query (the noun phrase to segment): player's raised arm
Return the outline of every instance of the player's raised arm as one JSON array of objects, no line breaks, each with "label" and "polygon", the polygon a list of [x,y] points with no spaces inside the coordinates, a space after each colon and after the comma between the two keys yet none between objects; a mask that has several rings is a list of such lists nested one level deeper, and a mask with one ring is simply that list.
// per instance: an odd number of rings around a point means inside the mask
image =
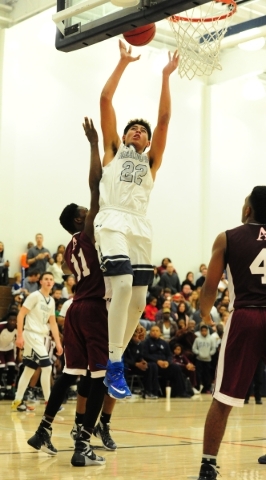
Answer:
[{"label": "player's raised arm", "polygon": [[101,179],[102,173],[102,168],[100,158],[98,143],[98,134],[95,128],[92,120],[85,116],[83,125],[84,131],[90,143],[91,151],[90,163],[89,176],[89,184],[91,195],[90,209],[86,217],[85,227],[85,231],[88,236],[92,239],[94,239],[94,235],[93,222],[95,217],[98,212],[99,208],[99,184]]},{"label": "player's raised arm", "polygon": [[216,239],[213,245],[212,252],[212,256],[208,268],[206,278],[201,290],[200,295],[200,312],[203,319],[205,323],[209,323],[208,318],[210,315],[211,308],[213,307],[215,300],[217,296],[217,290],[219,282],[225,267],[226,238],[226,233],[221,233]]},{"label": "player's raised arm", "polygon": [[131,46],[127,49],[126,45],[119,39],[120,58],[118,63],[113,72],[107,81],[102,91],[100,99],[101,121],[101,125],[103,136],[105,154],[103,161],[103,166],[107,165],[112,160],[121,141],[117,132],[116,117],[115,111],[112,102],[113,97],[122,75],[128,64],[134,62],[140,58],[140,55],[134,58],[131,54]]},{"label": "player's raised arm", "polygon": [[167,64],[164,68],[162,72],[162,85],[160,98],[157,124],[153,134],[150,151],[148,153],[150,161],[153,178],[155,178],[155,175],[161,164],[162,160],[162,156],[165,149],[168,127],[171,115],[171,101],[169,80],[170,76],[176,69],[178,65],[178,61],[179,57],[176,50],[172,56],[170,52],[168,52],[169,60]]}]

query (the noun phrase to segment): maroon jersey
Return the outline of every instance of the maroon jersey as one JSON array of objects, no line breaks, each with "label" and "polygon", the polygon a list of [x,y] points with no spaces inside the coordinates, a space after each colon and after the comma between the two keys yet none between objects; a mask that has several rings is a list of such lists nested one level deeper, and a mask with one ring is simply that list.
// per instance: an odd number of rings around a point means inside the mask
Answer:
[{"label": "maroon jersey", "polygon": [[241,308],[253,306],[258,307],[266,307],[266,225],[262,225],[253,223],[249,223],[242,226],[226,231],[227,241],[227,247],[225,259],[229,285],[228,285],[230,301],[229,310],[233,308]]},{"label": "maroon jersey", "polygon": [[97,254],[95,247],[91,242],[88,236],[82,231],[73,235],[72,239],[66,248],[65,255],[65,260],[69,268],[75,277],[76,283],[76,290],[73,301],[78,301],[90,298],[103,298],[105,295],[105,288],[103,276],[100,267]]}]

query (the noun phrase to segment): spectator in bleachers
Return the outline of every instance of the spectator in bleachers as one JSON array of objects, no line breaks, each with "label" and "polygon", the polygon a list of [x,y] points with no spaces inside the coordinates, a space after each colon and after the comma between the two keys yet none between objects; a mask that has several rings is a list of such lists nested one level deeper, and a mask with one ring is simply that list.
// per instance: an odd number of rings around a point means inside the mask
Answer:
[{"label": "spectator in bleachers", "polygon": [[179,278],[174,268],[172,263],[168,262],[165,273],[162,274],[161,277],[159,284],[161,286],[165,289],[166,288],[170,288],[171,290],[171,294],[175,294],[176,292],[180,292],[181,289],[180,282]]},{"label": "spectator in bleachers", "polygon": [[15,292],[15,293],[12,294],[12,300],[8,308],[8,312],[12,311],[10,310],[16,310],[14,309],[20,310],[21,306],[22,306],[23,300],[24,299],[23,294],[19,294]]},{"label": "spectator in bleachers", "polygon": [[52,298],[54,298],[55,302],[62,298],[62,288],[53,287],[51,294]]},{"label": "spectator in bleachers", "polygon": [[29,266],[27,262],[27,256],[29,249],[33,247],[34,245],[34,243],[32,242],[28,242],[27,247],[27,251],[23,253],[22,254],[20,258],[20,263],[22,272],[23,280],[25,279],[25,278],[28,274],[28,270]]},{"label": "spectator in bleachers", "polygon": [[56,256],[54,263],[52,265],[48,265],[47,270],[53,274],[55,283],[55,287],[60,288],[62,289],[64,285],[64,273],[62,269],[63,259],[63,254],[61,253],[57,253]]},{"label": "spectator in bleachers", "polygon": [[31,273],[25,278],[24,285],[24,295],[27,296],[31,293],[38,290],[39,288],[39,283],[40,274],[38,270],[34,269],[33,269]]},{"label": "spectator in bleachers", "polygon": [[[209,333],[208,325],[202,324],[200,327],[200,334],[195,340],[192,347],[192,351],[196,356],[196,362],[197,384],[197,389],[204,393],[211,393],[211,360],[216,351],[216,344],[214,340]],[[201,385],[203,386],[202,391],[201,389]]]},{"label": "spectator in bleachers", "polygon": [[196,288],[198,287],[202,287],[203,283],[204,284],[207,273],[207,267],[202,267],[201,271],[201,275],[196,281]]},{"label": "spectator in bleachers", "polygon": [[164,340],[168,341],[175,335],[177,328],[176,322],[169,316],[171,312],[169,308],[163,308],[163,312],[162,319],[156,322],[159,327],[161,332],[161,336]]},{"label": "spectator in bleachers", "polygon": [[167,263],[171,263],[171,262],[170,258],[167,258],[167,257],[163,259],[160,266],[157,267],[157,271],[160,276],[164,273],[165,273],[167,265],[169,264]]},{"label": "spectator in bleachers", "polygon": [[75,284],[75,280],[74,275],[68,275],[65,281],[65,285],[62,290],[62,298],[64,298],[68,299],[73,297],[74,296],[72,288]]},{"label": "spectator in bleachers", "polygon": [[220,298],[215,301],[215,305],[218,310],[221,306],[225,306],[226,310],[228,310],[229,304],[229,292],[227,288],[223,291],[221,298]]},{"label": "spectator in bleachers", "polygon": [[29,264],[28,275],[34,270],[38,270],[40,274],[45,272],[48,265],[47,264],[48,262],[51,266],[54,262],[54,259],[52,258],[49,250],[43,246],[43,236],[41,233],[37,233],[35,238],[36,240],[36,245],[29,249],[27,256],[27,263]]},{"label": "spectator in bleachers", "polygon": [[177,364],[173,363],[172,354],[168,342],[167,342],[161,338],[161,332],[158,326],[155,325],[151,328],[149,336],[145,340],[143,346],[143,357],[146,361],[155,363],[158,367],[158,372],[164,383],[164,387],[169,382],[171,389],[171,397],[191,397],[186,392],[185,382],[180,368]]},{"label": "spectator in bleachers", "polygon": [[155,316],[158,311],[157,304],[157,300],[155,297],[151,296],[150,295],[148,302],[149,303],[145,306],[144,313],[144,318],[153,322],[155,321]]},{"label": "spectator in bleachers", "polygon": [[195,280],[198,280],[202,275],[202,270],[208,267],[207,266],[207,265],[203,263],[202,263],[199,268],[199,271],[196,275]]},{"label": "spectator in bleachers", "polygon": [[154,273],[152,282],[150,283],[148,287],[148,291],[152,291],[150,290],[157,286],[160,280],[160,276],[159,274],[156,266],[154,266]]},{"label": "spectator in bleachers", "polygon": [[179,323],[179,320],[183,319],[185,323],[185,327],[189,326],[188,325],[189,320],[188,311],[188,307],[185,301],[180,301],[177,307],[177,320]]},{"label": "spectator in bleachers", "polygon": [[164,301],[163,292],[163,290],[161,286],[157,285],[156,286],[151,288],[149,293],[154,297],[157,299],[157,307],[158,309],[162,308],[162,305]]},{"label": "spectator in bleachers", "polygon": [[140,341],[139,336],[139,329],[137,328],[128,345],[124,353],[123,358],[126,368],[125,370],[126,376],[135,374],[141,376],[144,390],[143,398],[152,399],[157,399],[158,397],[159,386],[158,375],[158,370],[157,365],[153,362],[147,362],[143,357],[143,342]]},{"label": "spectator in bleachers", "polygon": [[155,321],[157,322],[161,320],[162,320],[163,316],[163,309],[166,308],[170,309],[170,316],[172,320],[176,320],[175,310],[172,309],[172,302],[169,300],[164,300],[163,304],[161,309],[159,310],[158,311],[155,316]]},{"label": "spectator in bleachers", "polygon": [[188,272],[185,279],[182,283],[181,285],[181,289],[182,289],[184,285],[189,285],[192,291],[195,290],[196,287],[194,281],[194,276],[193,272]]},{"label": "spectator in bleachers", "polygon": [[[221,318],[220,325],[223,325],[224,329],[225,327],[227,322],[230,315],[229,311],[225,310],[227,311],[222,312]],[[217,327],[219,325],[218,323]]]},{"label": "spectator in bleachers", "polygon": [[182,372],[185,378],[189,378],[193,391],[194,394],[198,394],[200,393],[196,388],[197,381],[196,378],[196,368],[194,364],[184,355],[182,345],[177,343],[178,344],[173,345],[171,349],[173,353],[173,361],[180,366]]},{"label": "spectator in bleachers", "polygon": [[190,285],[185,283],[182,288],[180,294],[181,292],[181,294],[184,298],[186,302],[189,302],[189,297],[191,296],[192,290]]},{"label": "spectator in bleachers", "polygon": [[[6,317],[6,321],[0,324],[0,385],[1,387],[0,398],[6,398],[4,399],[14,400],[15,396],[13,388],[15,381],[16,372],[15,369],[15,357],[14,350],[15,342],[17,331],[16,329],[17,325],[17,316],[15,312],[9,312]],[[7,368],[6,385],[3,384],[3,379],[2,379],[5,368]]]},{"label": "spectator in bleachers", "polygon": [[197,310],[199,310],[199,295],[197,291],[195,290],[193,290],[189,298],[190,308],[191,314],[192,314]]},{"label": "spectator in bleachers", "polygon": [[218,299],[222,297],[223,292],[227,289],[228,289],[228,281],[226,277],[226,272],[223,272],[223,274],[220,281],[218,285],[218,293],[217,297]]},{"label": "spectator in bleachers", "polygon": [[4,250],[4,246],[3,242],[0,242],[0,285],[8,285],[9,280],[7,279],[9,278],[8,271],[10,264],[8,260],[6,260]]},{"label": "spectator in bleachers", "polygon": [[[218,312],[216,307],[214,305],[211,310],[211,315],[213,320],[217,325],[220,321],[220,315]],[[197,327],[201,322],[202,320],[199,309],[198,311],[197,309],[192,315],[192,319],[195,320]]]},{"label": "spectator in bleachers", "polygon": [[177,329],[175,337],[171,338],[169,343],[172,350],[175,344],[178,343],[182,346],[183,350],[183,354],[193,363],[194,363],[195,359],[194,353],[192,351],[192,347],[194,342],[196,338],[195,331],[195,327],[196,325],[194,320],[190,319],[187,328],[179,329]]},{"label": "spectator in bleachers", "polygon": [[65,246],[61,244],[61,246],[60,244],[57,248],[57,252],[53,254],[53,258],[56,263],[56,258],[59,252],[60,253],[61,253],[63,258],[64,258],[65,250]]},{"label": "spectator in bleachers", "polygon": [[14,277],[15,283],[12,285],[11,290],[12,295],[17,294],[22,294],[24,297],[25,290],[22,286],[21,279],[22,281],[22,276],[20,272],[18,272],[14,274]]}]

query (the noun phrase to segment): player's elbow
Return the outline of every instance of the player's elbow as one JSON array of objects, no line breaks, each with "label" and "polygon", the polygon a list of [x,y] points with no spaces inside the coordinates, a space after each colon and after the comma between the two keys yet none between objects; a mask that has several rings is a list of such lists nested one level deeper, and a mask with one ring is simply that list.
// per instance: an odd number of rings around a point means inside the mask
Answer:
[{"label": "player's elbow", "polygon": [[110,95],[108,91],[104,91],[101,93],[100,100],[100,105],[101,109],[103,109],[108,106],[111,102],[112,98],[111,93]]}]

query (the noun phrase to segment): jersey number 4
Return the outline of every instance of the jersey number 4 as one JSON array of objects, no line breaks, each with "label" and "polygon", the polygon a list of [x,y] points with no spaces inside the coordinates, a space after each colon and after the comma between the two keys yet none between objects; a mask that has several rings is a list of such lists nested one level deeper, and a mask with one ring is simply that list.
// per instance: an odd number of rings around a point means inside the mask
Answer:
[{"label": "jersey number 4", "polygon": [[147,165],[144,165],[140,164],[135,166],[133,162],[131,161],[127,161],[122,165],[123,169],[120,176],[120,181],[130,182],[134,181],[138,186],[142,183],[142,178],[140,177],[144,177],[147,173],[148,169]]},{"label": "jersey number 4", "polygon": [[256,257],[250,266],[251,267],[249,267],[252,274],[258,274],[262,275],[261,282],[262,284],[266,284],[266,248],[263,248],[260,252]]},{"label": "jersey number 4", "polygon": [[71,263],[72,261],[75,270],[77,274],[77,281],[79,282],[81,278],[81,276],[85,277],[89,275],[90,275],[90,270],[87,265],[86,260],[84,256],[82,248],[80,248],[77,255],[81,260],[81,262],[82,272],[81,270],[77,258],[76,258],[73,253],[71,257]]}]

